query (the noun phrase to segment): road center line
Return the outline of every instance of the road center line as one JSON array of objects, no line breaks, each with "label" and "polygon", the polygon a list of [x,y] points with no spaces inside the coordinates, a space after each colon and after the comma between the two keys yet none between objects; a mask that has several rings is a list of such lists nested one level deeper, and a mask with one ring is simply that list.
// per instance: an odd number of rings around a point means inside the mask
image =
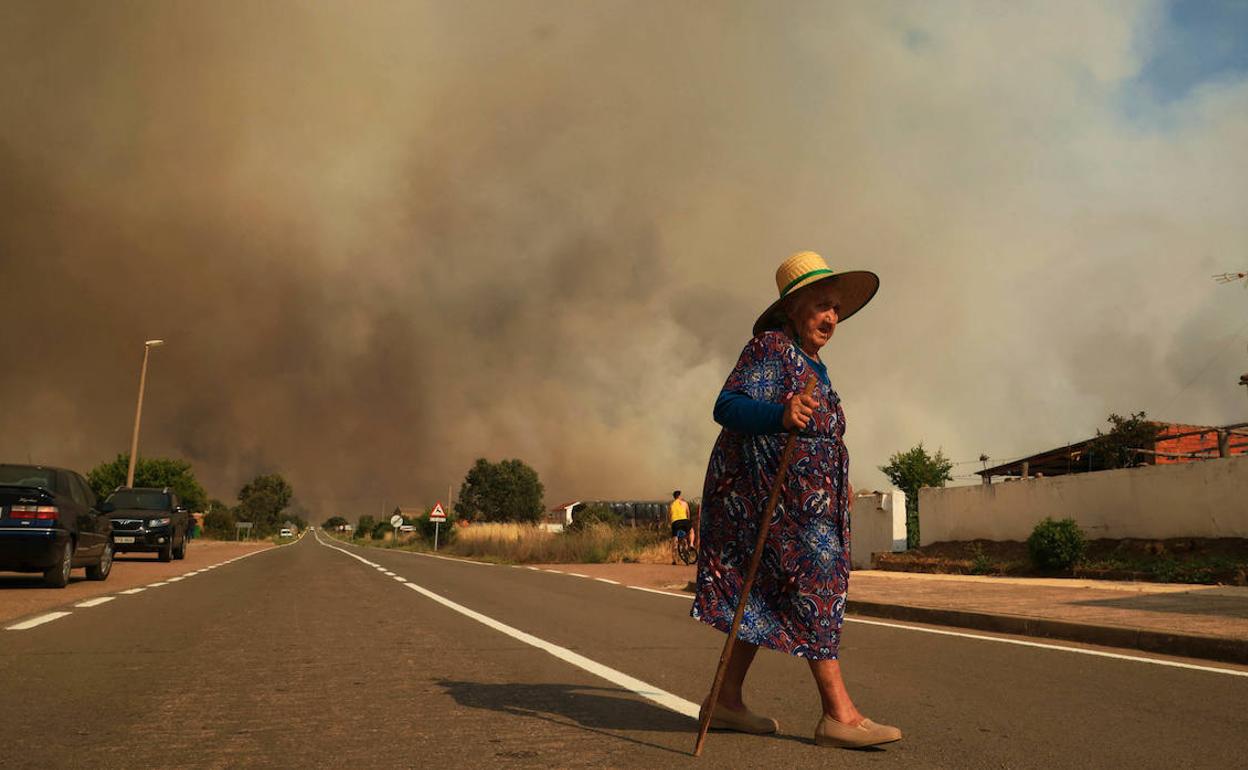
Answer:
[{"label": "road center line", "polygon": [[97,606],[114,600],[117,597],[111,596],[105,596],[87,600],[76,604],[75,607],[86,608]]},{"label": "road center line", "polygon": [[[527,633],[463,606],[412,582],[406,582],[405,586],[436,602],[506,635],[544,651],[560,659],[673,711],[693,719],[698,719],[699,705],[662,690],[622,672],[604,665],[572,651]],[[324,543],[317,538],[321,545],[366,563],[364,559],[344,549]]]},{"label": "road center line", "polygon": [[621,584],[617,581],[606,578],[598,577],[593,579],[597,581],[607,583],[613,585],[619,585]]},{"label": "road center line", "polygon": [[118,592],[121,594],[130,595],[145,591],[147,589],[144,587],[138,587],[125,590]]},{"label": "road center line", "polygon": [[68,610],[48,613],[13,625],[8,626],[5,630],[15,631],[26,630],[53,621],[71,614]]}]

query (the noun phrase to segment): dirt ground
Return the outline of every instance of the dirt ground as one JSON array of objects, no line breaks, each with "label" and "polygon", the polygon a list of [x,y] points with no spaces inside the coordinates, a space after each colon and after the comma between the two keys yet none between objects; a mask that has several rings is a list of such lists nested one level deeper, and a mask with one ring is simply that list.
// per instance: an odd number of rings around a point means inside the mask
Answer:
[{"label": "dirt ground", "polygon": [[32,573],[0,572],[0,621],[27,616],[46,610],[185,574],[240,555],[272,547],[270,542],[235,542],[198,539],[190,542],[185,559],[162,563],[155,554],[139,553],[119,554],[107,580],[98,582],[86,579],[84,569],[76,568],[72,571],[70,584],[62,590],[43,586],[41,574]]},{"label": "dirt ground", "polygon": [[1031,562],[1025,542],[980,540],[935,543],[905,552],[876,554],[873,560],[875,568],[881,570],[957,574],[1005,575],[1022,577],[1053,576],[1099,579],[1238,585],[1248,585],[1248,538],[1179,538],[1160,540],[1136,539],[1101,539],[1088,541],[1084,559],[1071,570],[1057,573],[1038,570]]}]

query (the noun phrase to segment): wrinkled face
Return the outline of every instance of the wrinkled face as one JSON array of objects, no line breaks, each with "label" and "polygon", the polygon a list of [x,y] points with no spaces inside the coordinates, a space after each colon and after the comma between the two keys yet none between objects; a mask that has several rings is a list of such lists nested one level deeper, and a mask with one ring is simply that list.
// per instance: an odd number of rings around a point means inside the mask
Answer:
[{"label": "wrinkled face", "polygon": [[803,349],[810,353],[822,348],[831,338],[838,323],[841,298],[835,283],[828,281],[821,281],[800,290],[793,298],[786,311]]}]

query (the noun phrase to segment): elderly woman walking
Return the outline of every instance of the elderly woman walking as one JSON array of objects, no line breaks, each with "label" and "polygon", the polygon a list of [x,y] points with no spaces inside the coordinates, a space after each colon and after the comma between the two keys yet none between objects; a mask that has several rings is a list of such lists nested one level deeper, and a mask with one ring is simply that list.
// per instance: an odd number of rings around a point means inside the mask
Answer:
[{"label": "elderly woman walking", "polygon": [[[776,720],[750,712],[743,700],[741,686],[760,645],[807,659],[824,707],[813,736],[818,745],[857,748],[900,740],[901,730],[866,719],[853,704],[842,679],[838,651],[850,570],[850,507],[853,493],[848,478],[848,454],[843,442],[845,414],[819,354],[839,325],[868,303],[879,287],[878,277],[869,271],[834,272],[818,254],[802,251],[783,262],[775,274],[780,298],[764,311],[715,404],[714,417],[723,428],[711,454],[704,486],[700,531],[701,545],[693,617],[728,633],[764,511],[789,431],[798,431],[795,448],[767,537],[758,576],[751,591],[720,694],[713,707],[711,727],[761,734],[778,730]],[[818,378],[812,397],[801,392],[810,377]]]}]

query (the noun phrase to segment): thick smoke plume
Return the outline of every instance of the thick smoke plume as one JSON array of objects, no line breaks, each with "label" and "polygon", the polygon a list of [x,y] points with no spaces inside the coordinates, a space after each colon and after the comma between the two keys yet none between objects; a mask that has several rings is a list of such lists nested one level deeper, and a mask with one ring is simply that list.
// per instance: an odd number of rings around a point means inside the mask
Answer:
[{"label": "thick smoke plume", "polygon": [[1248,404],[1238,391],[1248,299],[1208,278],[1245,262],[1248,90],[1242,78],[1208,85],[1175,102],[1123,108],[1119,94],[1138,74],[1160,22],[1157,8],[1035,7],[993,11],[889,4],[748,4],[590,3],[30,3],[0,9],[0,255],[5,363],[0,373],[2,460],[59,463],[84,470],[127,448],[143,339],[164,337],[150,369],[141,451],[190,459],[213,495],[228,499],[257,472],[283,472],[310,515],[377,513],[381,505],[430,503],[459,481],[475,457],[520,457],[539,469],[551,503],[575,497],[659,498],[675,486],[697,491],[715,432],[709,409],[758,312],[774,296],[773,268],[790,251],[815,248],[840,267],[877,270],[885,287],[874,304],[839,330],[825,357],[847,405],[856,484],[883,486],[875,465],[921,440],[961,462],[985,451],[999,460],[1088,436],[1109,411],[1147,410],[1158,419],[1219,424],[1244,418]]}]

